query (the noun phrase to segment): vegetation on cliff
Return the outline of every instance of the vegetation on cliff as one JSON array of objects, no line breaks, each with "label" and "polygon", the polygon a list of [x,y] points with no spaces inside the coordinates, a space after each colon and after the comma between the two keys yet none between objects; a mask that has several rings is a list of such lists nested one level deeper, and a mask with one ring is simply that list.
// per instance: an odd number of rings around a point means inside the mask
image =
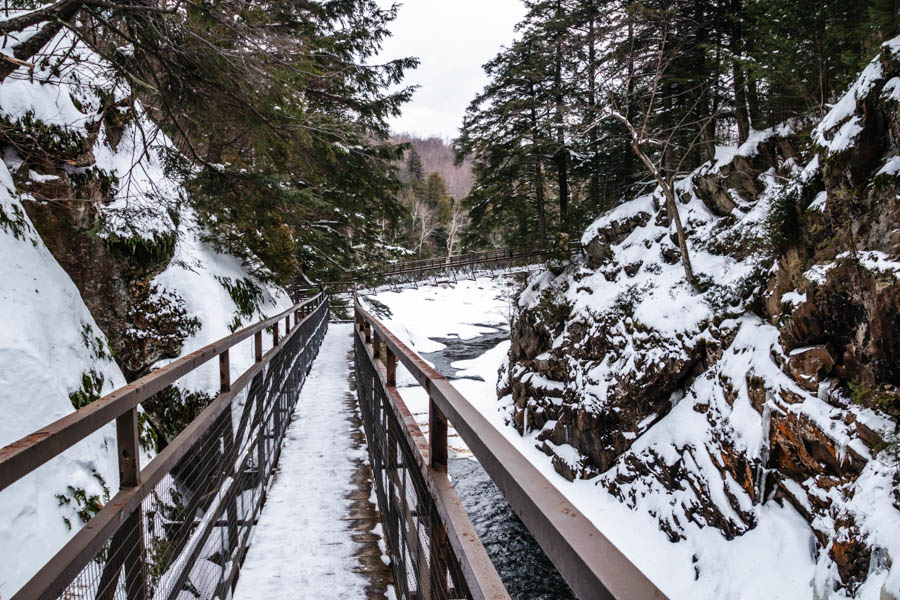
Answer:
[{"label": "vegetation on cliff", "polygon": [[898,193],[900,38],[888,41],[838,103],[815,126],[796,118],[764,131],[751,131],[743,145],[717,148],[715,158],[673,181],[700,290],[686,283],[670,212],[660,186],[625,203],[592,222],[583,236],[587,256],[556,275],[548,271],[533,278],[522,294],[500,392],[509,406],[509,420],[549,456],[558,472],[571,479],[587,479],[637,512],[653,516],[663,534],[694,559],[681,567],[692,572],[700,587],[722,585],[717,547],[704,531],[718,529],[726,544],[781,519],[813,545],[810,558],[782,557],[799,576],[787,597],[854,598],[894,597],[900,587],[900,470],[895,451],[900,393],[900,253]]}]

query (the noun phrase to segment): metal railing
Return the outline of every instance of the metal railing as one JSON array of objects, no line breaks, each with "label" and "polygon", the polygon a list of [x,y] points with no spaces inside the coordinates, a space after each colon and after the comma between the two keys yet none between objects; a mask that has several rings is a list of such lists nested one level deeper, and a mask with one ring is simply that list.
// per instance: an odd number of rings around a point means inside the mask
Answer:
[{"label": "metal railing", "polygon": [[[0,450],[0,492],[99,429],[116,421],[120,491],[35,575],[12,597],[16,599],[79,598],[175,599],[182,593],[201,598],[228,598],[235,585],[253,527],[259,515],[294,405],[327,329],[328,297],[324,292],[278,315],[249,327],[182,358],[48,426]],[[219,360],[220,394],[144,468],[140,467],[138,406],[216,356]],[[252,337],[255,363],[232,383],[229,350]],[[263,332],[271,331],[273,348],[263,353]]]},{"label": "metal railing", "polygon": [[[582,514],[527,458],[442,376],[392,334],[356,301],[355,306],[356,370],[359,400],[365,426],[379,503],[398,590],[403,598],[509,598],[447,477],[447,429],[450,422],[579,599],[665,599],[664,594]],[[427,439],[409,413],[395,386],[398,360],[429,394],[429,425]]]},{"label": "metal railing", "polygon": [[[329,282],[326,287],[333,293],[345,293],[353,290],[356,285],[376,286],[388,284],[410,283],[439,274],[472,273],[487,269],[493,270],[514,268],[545,263],[549,258],[565,256],[570,257],[582,254],[584,248],[579,244],[569,244],[564,248],[552,250],[535,247],[531,248],[501,249],[424,259],[405,260],[394,263],[384,263],[371,266],[341,280]],[[291,293],[297,295],[308,292],[311,288],[304,286],[295,286],[290,289]]]},{"label": "metal railing", "polygon": [[356,378],[360,410],[363,420],[386,544],[390,553],[395,585],[400,599],[437,600],[468,598],[508,600],[509,596],[449,481],[446,470],[446,448],[443,454],[429,452],[428,442],[416,424],[396,389],[396,355],[389,345],[383,348],[366,315],[358,310],[354,337]]}]

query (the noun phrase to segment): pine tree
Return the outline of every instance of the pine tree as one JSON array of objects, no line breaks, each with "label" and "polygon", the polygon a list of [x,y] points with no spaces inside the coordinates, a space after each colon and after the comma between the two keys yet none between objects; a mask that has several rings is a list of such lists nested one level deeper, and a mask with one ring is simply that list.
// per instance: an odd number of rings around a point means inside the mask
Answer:
[{"label": "pine tree", "polygon": [[[191,201],[212,242],[243,258],[257,274],[284,283],[304,272],[323,279],[338,264],[353,265],[361,253],[380,252],[380,222],[398,219],[402,211],[395,198],[399,185],[392,163],[400,158],[401,150],[389,142],[387,118],[397,114],[413,91],[400,85],[405,70],[416,65],[414,58],[376,64],[373,60],[396,15],[396,8],[381,9],[375,0],[330,0],[326,2],[296,2],[289,0],[189,3],[174,11],[152,2],[121,6],[115,3],[85,3],[75,0],[55,4],[0,24],[0,34],[11,34],[31,26],[41,30],[19,45],[13,35],[3,42],[20,61],[37,60],[49,40],[65,27],[113,67],[111,76],[95,83],[111,101],[104,111],[121,110],[121,89],[134,90],[123,102],[142,103],[181,152],[169,161],[174,173],[185,178]],[[0,68],[0,80],[18,66],[7,59]],[[148,147],[154,133],[144,132]],[[127,43],[133,51],[119,51]]]},{"label": "pine tree", "polygon": [[425,178],[424,170],[421,158],[415,148],[411,148],[407,161],[407,169],[411,181],[417,183],[421,183]]},{"label": "pine tree", "polygon": [[[464,202],[473,216],[464,236],[469,244],[521,240],[543,245],[557,232],[578,232],[590,219],[632,195],[632,186],[647,177],[645,157],[669,183],[715,157],[717,145],[743,143],[753,129],[767,128],[795,116],[820,116],[848,85],[885,39],[896,34],[900,4],[891,0],[796,0],[525,0],[527,15],[517,27],[520,37],[484,67],[490,81],[470,105],[456,147],[459,156],[474,154],[476,185]],[[630,125],[639,133],[642,156],[635,151]]]},{"label": "pine tree", "polygon": [[484,67],[492,80],[469,106],[459,138],[453,141],[458,160],[467,155],[474,156],[475,188],[463,202],[470,212],[471,226],[465,237],[469,245],[484,244],[497,234],[506,246],[546,245],[548,228],[545,195],[547,189],[544,173],[552,155],[552,140],[547,124],[546,102],[547,90],[543,82],[546,71],[545,55],[538,52],[536,40],[527,35],[507,48]]}]

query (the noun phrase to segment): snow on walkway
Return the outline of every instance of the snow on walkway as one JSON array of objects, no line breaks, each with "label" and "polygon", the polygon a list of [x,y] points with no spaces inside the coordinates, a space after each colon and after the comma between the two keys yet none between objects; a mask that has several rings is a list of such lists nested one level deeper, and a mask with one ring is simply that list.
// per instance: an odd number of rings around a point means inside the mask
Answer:
[{"label": "snow on walkway", "polygon": [[366,598],[372,579],[361,572],[359,556],[364,546],[350,528],[354,501],[349,497],[360,490],[352,483],[361,461],[369,462],[365,451],[352,438],[359,428],[350,421],[355,417],[352,403],[347,404],[350,393],[348,352],[352,349],[352,325],[332,323],[306,382],[284,442],[279,466],[260,517],[234,596],[238,600],[270,600],[306,598]]}]

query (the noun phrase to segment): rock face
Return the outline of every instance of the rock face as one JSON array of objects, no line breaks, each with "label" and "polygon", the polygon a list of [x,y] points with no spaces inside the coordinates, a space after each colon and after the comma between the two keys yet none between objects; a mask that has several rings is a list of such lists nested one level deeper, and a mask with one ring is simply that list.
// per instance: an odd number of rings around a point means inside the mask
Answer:
[{"label": "rock face", "polygon": [[789,126],[756,133],[723,164],[707,164],[677,184],[695,269],[705,278],[703,294],[685,285],[661,194],[638,197],[597,220],[583,236],[587,257],[559,274],[544,273],[532,278],[520,296],[520,313],[512,328],[512,345],[498,394],[509,399],[508,421],[549,457],[557,471],[568,479],[590,479],[631,509],[649,512],[672,543],[688,539],[710,526],[732,540],[759,526],[769,503],[790,505],[806,520],[816,548],[811,597],[854,597],[878,586],[882,598],[900,598],[900,521],[900,471],[888,455],[899,452],[900,390],[900,43],[887,43],[857,83],[808,138]]},{"label": "rock face", "polygon": [[196,330],[196,324],[186,312],[179,297],[171,292],[165,293],[153,287],[150,282],[171,261],[175,238],[174,234],[146,240],[133,240],[132,244],[143,251],[125,251],[123,242],[91,235],[90,231],[100,225],[100,216],[95,205],[57,200],[52,203],[25,202],[24,207],[39,233],[56,259],[72,279],[107,338],[117,362],[129,381],[146,374],[152,365],[165,358],[175,358],[180,355],[184,340]]}]

